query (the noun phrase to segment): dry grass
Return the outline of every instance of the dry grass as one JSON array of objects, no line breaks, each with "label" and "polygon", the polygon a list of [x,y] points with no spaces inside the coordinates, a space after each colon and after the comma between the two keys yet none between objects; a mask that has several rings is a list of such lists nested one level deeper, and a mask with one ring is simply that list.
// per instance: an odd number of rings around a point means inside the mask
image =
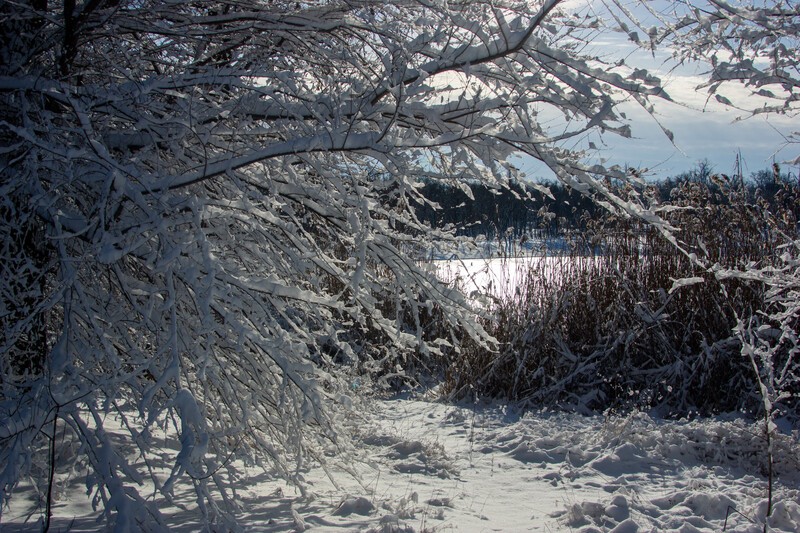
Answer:
[{"label": "dry grass", "polygon": [[[741,343],[732,332],[739,318],[748,317],[765,308],[765,288],[760,282],[715,278],[709,267],[743,268],[755,264],[767,264],[776,259],[782,239],[795,227],[786,213],[778,213],[725,183],[714,187],[688,182],[673,192],[672,204],[681,208],[671,214],[671,222],[682,229],[677,236],[683,252],[667,241],[651,227],[611,216],[591,223],[587,234],[604,252],[590,259],[570,252],[547,260],[533,260],[519,276],[519,289],[496,300],[484,327],[499,340],[500,350],[493,354],[466,341],[447,374],[446,389],[454,397],[470,394],[505,398],[532,404],[571,404],[592,410],[621,407],[662,408],[667,414],[706,413],[735,409],[748,410],[760,402],[749,362],[741,354]],[[672,291],[675,279],[696,278],[704,280]]]}]

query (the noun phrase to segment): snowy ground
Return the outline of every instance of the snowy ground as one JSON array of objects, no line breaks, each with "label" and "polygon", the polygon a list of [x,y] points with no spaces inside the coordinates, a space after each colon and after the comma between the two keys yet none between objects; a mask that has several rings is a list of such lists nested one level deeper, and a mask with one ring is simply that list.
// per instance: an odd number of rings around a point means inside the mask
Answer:
[{"label": "snowy ground", "polygon": [[[734,417],[692,421],[663,421],[641,414],[590,417],[560,413],[530,413],[522,415],[504,407],[453,406],[416,399],[401,398],[364,402],[348,417],[361,460],[342,463],[335,457],[329,458],[329,468],[338,487],[316,466],[304,474],[308,490],[305,496],[292,486],[256,475],[239,488],[237,497],[243,509],[241,519],[247,531],[494,531],[656,531],[761,532],[766,508],[765,447],[758,426]],[[800,532],[800,449],[797,435],[781,434],[776,449],[776,482],[771,531]],[[99,527],[77,475],[67,490],[60,491],[52,531],[96,531]],[[1,531],[38,530],[36,511],[31,514],[30,491],[22,490],[2,516]],[[172,531],[197,530],[188,501],[188,511],[173,510]]]}]

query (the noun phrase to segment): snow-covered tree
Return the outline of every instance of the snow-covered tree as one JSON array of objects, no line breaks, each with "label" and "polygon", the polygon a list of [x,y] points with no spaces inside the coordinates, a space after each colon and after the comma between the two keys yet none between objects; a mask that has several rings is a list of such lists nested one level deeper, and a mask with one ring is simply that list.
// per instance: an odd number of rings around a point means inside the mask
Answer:
[{"label": "snow-covered tree", "polygon": [[[264,465],[292,479],[308,456],[339,442],[333,407],[340,399],[343,375],[371,380],[401,375],[409,365],[423,365],[465,334],[491,346],[465,301],[416,261],[420,246],[453,238],[425,227],[415,216],[421,177],[460,184],[473,179],[498,187],[517,177],[508,157],[521,152],[545,162],[565,181],[632,212],[637,207],[610,197],[596,176],[625,176],[615,167],[586,166],[574,147],[588,130],[630,135],[630,127],[615,107],[631,97],[650,110],[650,98],[668,98],[656,76],[588,53],[584,46],[603,26],[596,18],[562,10],[558,1],[393,0],[377,3],[358,0],[197,2],[186,0],[32,0],[0,4],[0,264],[0,328],[0,489],[5,500],[31,465],[53,462],[57,436],[69,431],[80,442],[80,459],[89,465],[88,488],[117,527],[155,528],[164,523],[157,506],[171,499],[178,481],[193,485],[202,519],[225,528],[236,512],[228,491],[237,478],[233,458]],[[153,435],[159,428],[175,430],[181,444],[166,481],[158,476]],[[697,12],[694,24],[716,36],[708,12]],[[665,21],[674,35],[690,25]],[[431,332],[433,314],[446,329]],[[729,5],[713,1],[711,10],[728,11]]]}]

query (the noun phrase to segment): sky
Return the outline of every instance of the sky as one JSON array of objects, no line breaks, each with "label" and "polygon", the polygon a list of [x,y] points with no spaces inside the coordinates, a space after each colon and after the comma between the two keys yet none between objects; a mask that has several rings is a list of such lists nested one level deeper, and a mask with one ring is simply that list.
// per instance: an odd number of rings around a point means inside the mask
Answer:
[{"label": "sky", "polygon": [[[695,64],[676,68],[670,61],[670,49],[659,50],[655,56],[645,52],[630,53],[633,47],[624,34],[605,33],[592,43],[597,54],[625,57],[628,65],[645,68],[662,79],[664,87],[675,103],[655,101],[656,117],[663,126],[674,133],[674,144],[669,140],[653,118],[634,103],[624,108],[632,128],[633,139],[620,139],[612,135],[594,136],[590,139],[598,148],[591,162],[602,162],[649,169],[648,175],[653,178],[673,176],[696,167],[700,161],[707,160],[716,172],[730,174],[735,173],[738,156],[744,176],[771,166],[773,162],[783,163],[784,170],[799,174],[800,165],[788,163],[800,157],[800,143],[786,142],[792,133],[800,131],[797,117],[776,114],[752,116],[745,112],[718,102],[703,89],[697,89],[704,81],[703,73],[709,69],[707,65]],[[747,87],[729,83],[718,91],[734,102],[756,107],[761,104]],[[523,159],[518,166],[529,178],[548,177],[552,175],[541,163],[532,159]],[[572,0],[573,5],[586,7],[586,0]]]},{"label": "sky", "polygon": [[[706,91],[695,88],[702,83],[701,75],[685,73],[674,73],[665,79],[666,90],[677,103],[656,102],[656,119],[674,134],[674,144],[670,142],[653,118],[640,108],[633,106],[626,112],[632,121],[633,139],[623,142],[605,137],[607,146],[600,148],[602,156],[614,160],[621,159],[630,166],[649,169],[656,175],[673,175],[694,168],[700,160],[708,160],[716,172],[734,173],[738,155],[745,175],[770,167],[773,161],[781,162],[795,160],[800,153],[800,145],[787,143],[788,135],[800,129],[796,119],[783,115],[759,115],[755,116],[718,102],[713,97],[709,99]],[[749,99],[749,89],[731,84],[720,91],[736,102]]]}]

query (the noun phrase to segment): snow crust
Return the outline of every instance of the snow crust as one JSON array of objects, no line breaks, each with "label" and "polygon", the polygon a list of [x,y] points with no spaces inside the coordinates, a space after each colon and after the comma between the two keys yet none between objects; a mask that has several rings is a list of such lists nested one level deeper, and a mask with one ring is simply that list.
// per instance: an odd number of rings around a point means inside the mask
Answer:
[{"label": "snow crust", "polygon": [[[352,409],[341,421],[354,438],[353,450],[331,449],[325,452],[326,467],[312,466],[302,472],[304,491],[245,465],[236,490],[240,523],[245,531],[539,531],[620,532],[653,531],[762,532],[766,512],[765,447],[757,425],[736,416],[694,420],[665,421],[643,414],[592,416],[546,412],[522,414],[507,406],[449,405],[419,399],[397,398],[385,400],[354,400]],[[775,470],[778,474],[770,532],[800,532],[800,461],[797,433],[783,433],[777,437]],[[78,471],[60,474],[53,524],[54,530],[96,531],[98,512],[93,510]],[[36,529],[41,508],[30,489],[19,491],[2,515],[2,532]],[[197,530],[192,492],[176,483],[173,508],[165,510],[171,531]],[[167,458],[181,452],[180,443],[164,438],[165,476],[169,473]]]}]

